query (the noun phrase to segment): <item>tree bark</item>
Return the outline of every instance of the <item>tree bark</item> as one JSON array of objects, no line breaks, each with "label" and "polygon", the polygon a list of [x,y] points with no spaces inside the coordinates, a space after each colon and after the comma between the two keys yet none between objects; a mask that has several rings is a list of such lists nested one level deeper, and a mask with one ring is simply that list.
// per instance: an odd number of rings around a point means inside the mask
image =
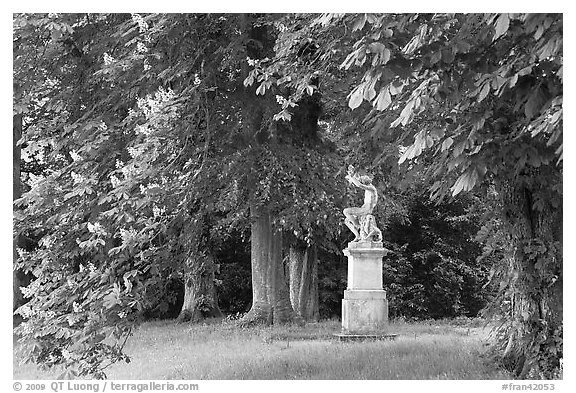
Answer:
[{"label": "tree bark", "polygon": [[563,352],[562,346],[563,328],[562,314],[563,308],[562,291],[563,287],[562,248],[562,208],[543,211],[534,208],[534,192],[525,185],[512,183],[502,183],[500,189],[505,221],[509,228],[511,249],[511,275],[518,278],[512,281],[513,296],[512,300],[512,315],[504,357],[505,364],[514,369],[517,376],[522,379],[536,376],[551,379],[559,368]]},{"label": "tree bark", "polygon": [[282,262],[282,232],[277,230],[272,225],[269,208],[262,206],[258,206],[252,202],[250,206],[251,224],[251,251],[252,285],[253,297],[252,306],[248,314],[239,321],[240,326],[246,326],[256,324],[279,324],[299,320],[293,310],[290,301],[288,288]]},{"label": "tree bark", "polygon": [[184,298],[182,308],[176,321],[183,322],[198,322],[209,317],[221,317],[222,315],[218,305],[216,289],[214,283],[216,267],[213,257],[207,250],[204,234],[205,226],[204,214],[200,212],[193,217],[190,217],[190,222],[182,231],[183,240],[182,242],[188,251],[187,258],[184,264],[185,268],[184,277]]},{"label": "tree bark", "polygon": [[319,317],[318,282],[317,263],[317,253],[316,246],[307,246],[291,245],[289,251],[289,256],[288,260],[289,266],[290,288],[290,298],[293,308],[297,315],[308,321],[317,321]]},{"label": "tree bark", "polygon": [[201,255],[190,255],[187,264],[191,268],[185,275],[185,281],[184,301],[179,315],[177,320],[181,322],[198,322],[206,318],[213,317],[221,317],[222,313],[218,305],[216,289],[214,285],[215,267],[214,259],[210,256]]}]

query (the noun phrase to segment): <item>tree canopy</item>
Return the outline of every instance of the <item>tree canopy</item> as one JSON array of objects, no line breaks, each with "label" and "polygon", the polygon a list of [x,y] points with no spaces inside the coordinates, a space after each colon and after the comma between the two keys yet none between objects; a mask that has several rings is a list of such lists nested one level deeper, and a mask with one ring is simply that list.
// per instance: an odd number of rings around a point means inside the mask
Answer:
[{"label": "tree canopy", "polygon": [[[248,222],[248,192],[257,203],[268,203],[275,214],[273,223],[311,243],[315,226],[326,236],[338,228],[331,182],[322,181],[332,169],[328,151],[313,134],[309,138],[299,129],[300,137],[282,124],[270,129],[267,123],[253,131],[245,107],[256,108],[244,91],[242,72],[251,43],[242,15],[85,15],[17,15],[14,22],[18,28],[14,38],[15,80],[21,95],[33,101],[15,97],[15,113],[24,117],[26,151],[44,150],[42,160],[49,169],[48,175],[33,179],[30,189],[16,203],[16,226],[20,232],[43,230],[38,249],[21,255],[21,267],[37,277],[25,296],[31,299],[21,310],[27,320],[20,330],[35,337],[30,356],[42,360],[50,353],[49,363],[78,363],[80,374],[98,374],[102,357],[121,358],[120,349],[138,314],[158,295],[162,272],[175,270],[188,263],[187,255],[197,248],[189,233],[203,231],[204,215],[211,213],[211,240],[224,239],[231,230]],[[30,58],[43,62],[31,67]],[[66,348],[65,356],[57,348]]]},{"label": "tree canopy", "polygon": [[[554,14],[324,14],[290,19],[280,38],[276,57],[254,70],[292,91],[285,101],[291,103],[304,93],[312,77],[321,77],[342,86],[355,119],[359,120],[365,141],[385,147],[391,139],[399,151],[398,163],[434,181],[430,187],[432,199],[440,199],[469,191],[481,185],[497,195],[494,215],[483,236],[496,228],[504,239],[498,246],[506,251],[505,276],[509,277],[501,287],[499,300],[513,303],[503,328],[504,354],[521,377],[537,374],[548,376],[559,366],[558,356],[562,341],[562,253],[561,249],[562,197],[563,41],[562,16]],[[306,41],[316,49],[313,65],[298,63],[294,46],[285,43]],[[485,254],[493,252],[495,241],[488,241]],[[385,160],[394,154],[384,148],[381,158]]]},{"label": "tree canopy", "polygon": [[[14,14],[14,125],[21,133],[22,162],[38,166],[24,175],[23,195],[14,202],[15,235],[33,235],[40,240],[34,250],[19,250],[18,269],[33,273],[35,279],[23,291],[29,302],[18,310],[26,319],[16,331],[29,341],[28,358],[41,363],[75,365],[78,374],[102,377],[108,364],[126,358],[122,347],[144,310],[160,298],[167,277],[210,264],[214,246],[252,227],[253,255],[257,249],[270,260],[278,257],[277,233],[290,234],[292,239],[339,253],[335,240],[342,238],[341,207],[355,195],[346,192],[342,174],[349,163],[373,172],[385,194],[378,212],[383,223],[408,214],[406,192],[425,185],[436,203],[454,202],[459,195],[471,191],[484,202],[482,226],[477,239],[484,242],[484,258],[494,262],[491,277],[501,281],[494,305],[510,307],[502,328],[502,352],[522,378],[537,372],[546,378],[558,368],[561,355],[562,216],[563,16],[550,14],[80,14]],[[471,273],[454,261],[467,259],[459,250],[450,250],[443,238],[430,247],[450,261],[436,274],[454,278],[446,288]],[[281,259],[261,278],[268,284],[282,280]],[[435,258],[415,248],[408,254],[412,265]],[[264,297],[283,297],[281,288]],[[255,247],[255,236],[268,245]]]}]

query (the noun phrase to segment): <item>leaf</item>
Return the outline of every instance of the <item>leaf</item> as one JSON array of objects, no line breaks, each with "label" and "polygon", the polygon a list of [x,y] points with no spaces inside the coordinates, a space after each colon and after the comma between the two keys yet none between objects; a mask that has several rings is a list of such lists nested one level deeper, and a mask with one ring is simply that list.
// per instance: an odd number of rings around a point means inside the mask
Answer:
[{"label": "leaf", "polygon": [[493,41],[497,40],[497,39],[505,34],[508,30],[510,21],[509,14],[505,13],[499,15],[496,21],[495,31],[495,35],[493,37]]},{"label": "leaf", "polygon": [[472,190],[477,183],[479,178],[478,172],[475,167],[467,170],[459,177],[455,183],[451,188],[453,197],[457,195],[463,191],[468,191]]},{"label": "leaf", "polygon": [[444,137],[445,131],[443,128],[432,128],[430,132],[431,137],[435,140],[438,140]]},{"label": "leaf", "polygon": [[360,16],[354,21],[354,23],[352,29],[352,31],[362,30],[367,20],[367,18],[365,14],[364,14]]},{"label": "leaf", "polygon": [[449,137],[445,139],[442,144],[441,149],[442,152],[450,148],[452,145],[454,141],[453,140],[451,137]]},{"label": "leaf", "polygon": [[66,369],[66,370],[57,376],[57,380],[75,380],[78,375],[79,374],[75,371],[70,369]]},{"label": "leaf", "polygon": [[118,297],[114,290],[110,292],[110,293],[103,297],[103,304],[106,309],[110,309],[114,307],[115,305],[120,304]]},{"label": "leaf", "polygon": [[366,14],[366,18],[369,23],[374,24],[378,22],[378,19],[375,14]]},{"label": "leaf", "polygon": [[130,271],[125,273],[123,276],[125,279],[128,278],[134,277],[138,275],[139,271],[138,269],[134,269]]},{"label": "leaf", "polygon": [[246,87],[251,86],[253,84],[254,80],[254,75],[251,73],[250,73],[247,78],[243,81],[243,85]]},{"label": "leaf", "polygon": [[387,87],[382,88],[376,99],[374,100],[373,105],[374,106],[375,106],[377,110],[382,111],[386,109],[391,103],[392,102],[391,97],[389,90],[389,86],[385,86]]},{"label": "leaf", "polygon": [[368,50],[369,48],[370,52],[377,54],[381,54],[386,48],[385,45],[380,42],[372,42],[372,43],[368,45]]},{"label": "leaf", "polygon": [[125,287],[126,287],[125,291],[126,293],[130,293],[131,292],[133,287],[132,283],[126,275],[124,275],[123,279]]},{"label": "leaf", "polygon": [[378,75],[374,77],[371,77],[368,79],[364,89],[364,99],[368,101],[372,101],[376,95],[375,85],[380,77],[380,75]]},{"label": "leaf", "polygon": [[389,91],[391,95],[396,95],[401,93],[403,89],[404,85],[405,84],[401,81],[398,80],[393,82],[389,85]]},{"label": "leaf", "polygon": [[433,141],[431,137],[427,135],[425,130],[421,130],[418,134],[417,133],[414,139],[414,143],[406,150],[399,160],[399,165],[407,159],[412,159],[419,156],[423,151],[424,149],[433,145]]},{"label": "leaf", "polygon": [[64,195],[64,201],[65,201],[77,195],[78,194],[77,191],[72,191]]},{"label": "leaf", "polygon": [[516,84],[518,79],[518,75],[517,73],[510,77],[508,81],[509,88],[513,88]]},{"label": "leaf", "polygon": [[547,41],[545,45],[543,45],[537,52],[538,59],[542,61],[557,54],[558,48],[557,39],[556,37],[552,37],[551,39]]},{"label": "leaf", "polygon": [[430,64],[432,65],[440,61],[442,57],[442,53],[441,51],[437,51],[432,54],[430,60]]},{"label": "leaf", "polygon": [[355,109],[360,106],[363,101],[364,97],[363,96],[365,84],[363,82],[362,84],[358,86],[351,92],[349,102],[348,104],[351,109]]},{"label": "leaf", "polygon": [[108,251],[108,255],[111,256],[120,253],[124,248],[123,246],[120,246],[112,248]]},{"label": "leaf", "polygon": [[403,125],[407,125],[411,119],[413,115],[415,105],[415,101],[413,100],[408,102],[401,112],[398,118],[392,122],[390,126],[394,128],[395,127],[401,124]]},{"label": "leaf", "polygon": [[373,60],[372,63],[373,66],[387,64],[390,59],[391,55],[391,51],[383,44],[379,42],[372,42],[368,47],[369,51],[376,55]]},{"label": "leaf", "polygon": [[162,193],[162,189],[160,187],[154,186],[146,189],[146,194],[151,196],[158,195]]},{"label": "leaf", "polygon": [[531,65],[524,68],[519,71],[518,71],[517,75],[520,76],[528,75],[532,73],[533,66]]},{"label": "leaf", "polygon": [[477,101],[480,102],[487,96],[490,91],[490,83],[485,83],[482,88],[477,98]]},{"label": "leaf", "polygon": [[461,155],[466,147],[467,145],[467,141],[465,140],[456,145],[453,150],[453,157],[455,158]]},{"label": "leaf", "polygon": [[366,51],[364,46],[363,46],[357,51],[357,55],[354,64],[358,66],[362,66],[364,63],[367,57],[366,56]]},{"label": "leaf", "polygon": [[492,89],[494,89],[496,91],[501,88],[501,86],[505,84],[505,83],[509,80],[500,76],[495,76],[497,77],[493,79],[491,83]]},{"label": "leaf", "polygon": [[403,153],[398,162],[398,164],[402,164],[405,160],[410,159],[413,157],[414,146],[412,144],[411,147],[410,145],[404,153]]},{"label": "leaf", "polygon": [[264,95],[266,90],[266,87],[264,82],[262,83],[261,83],[259,87],[258,87],[256,91],[256,95]]},{"label": "leaf", "polygon": [[343,68],[346,70],[348,70],[354,62],[356,57],[358,53],[358,50],[351,52],[342,63],[339,67],[339,68]]},{"label": "leaf", "polygon": [[280,112],[274,115],[273,119],[276,121],[281,120],[286,121],[290,121],[291,119],[291,113],[287,110],[285,109]]}]

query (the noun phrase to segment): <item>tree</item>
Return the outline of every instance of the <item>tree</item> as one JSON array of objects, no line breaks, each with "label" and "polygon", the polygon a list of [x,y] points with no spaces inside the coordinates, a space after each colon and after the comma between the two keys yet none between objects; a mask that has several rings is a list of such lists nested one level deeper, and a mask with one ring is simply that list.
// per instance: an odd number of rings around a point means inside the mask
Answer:
[{"label": "tree", "polygon": [[[256,59],[271,51],[275,37],[268,31],[274,23],[258,16],[186,14],[162,15],[119,15],[112,14],[36,15],[15,15],[15,40],[21,44],[14,58],[23,64],[21,79],[28,83],[16,105],[30,112],[23,119],[31,125],[23,133],[24,144],[44,148],[44,158],[49,168],[14,204],[23,210],[14,216],[17,231],[43,229],[38,249],[20,256],[17,266],[36,276],[24,292],[29,302],[17,311],[27,319],[16,330],[24,342],[28,360],[50,365],[62,364],[84,376],[105,377],[104,369],[114,362],[127,358],[122,348],[144,311],[161,303],[168,277],[180,276],[186,283],[184,319],[218,314],[214,290],[214,261],[209,245],[223,232],[248,222],[252,229],[253,311],[243,322],[283,322],[294,318],[281,258],[283,231],[296,232],[303,238],[334,218],[335,201],[323,178],[332,173],[333,163],[324,152],[328,150],[309,132],[317,128],[317,107],[302,104],[301,121],[296,117],[290,126],[272,120],[276,101],[257,95],[254,88],[244,84],[249,55]],[[41,67],[29,67],[27,53],[40,53]]]},{"label": "tree", "polygon": [[[307,23],[287,23],[283,34],[292,38],[314,40],[323,51],[317,57],[315,68],[298,67],[294,51],[287,50],[271,60],[266,72],[275,75],[278,83],[292,88],[297,92],[287,98],[287,103],[299,99],[298,86],[304,86],[311,76],[320,73],[335,75],[342,70],[352,70],[347,104],[362,122],[366,139],[377,133],[398,135],[397,141],[408,146],[401,148],[400,163],[406,162],[410,168],[427,164],[425,174],[436,180],[431,187],[432,198],[439,199],[454,196],[482,185],[499,197],[498,221],[501,232],[506,235],[506,257],[501,263],[509,268],[499,299],[511,301],[513,306],[505,316],[503,357],[519,377],[556,375],[562,355],[562,247],[561,242],[562,202],[562,16],[550,14],[463,14],[329,15],[305,16]],[[330,67],[334,63],[340,64],[340,71]],[[361,105],[367,100],[372,108]]]},{"label": "tree", "polygon": [[306,321],[312,320],[316,322],[319,318],[319,303],[318,280],[318,266],[317,245],[308,246],[300,244],[295,244],[289,247],[288,261],[290,300],[295,312]]},{"label": "tree", "polygon": [[[22,145],[21,140],[23,132],[31,128],[34,118],[41,118],[49,113],[56,116],[49,106],[41,100],[52,87],[46,76],[49,71],[50,65],[42,61],[42,54],[50,51],[52,47],[47,44],[47,35],[56,34],[54,29],[47,29],[44,35],[31,36],[29,32],[31,25],[26,26],[25,21],[20,34],[15,35],[13,45],[14,58],[13,81],[13,200],[18,200],[26,189],[26,185],[22,183],[21,178],[23,172],[27,172],[26,161],[22,159]],[[29,278],[26,273],[14,266],[13,275],[13,309],[15,310],[25,302],[20,288],[29,285]],[[18,256],[18,248],[26,249],[24,240],[28,234],[21,232],[16,232],[14,238],[14,261]],[[32,23],[37,24],[46,23],[43,19],[34,19]],[[33,75],[28,75],[30,69],[39,70]]]},{"label": "tree", "polygon": [[[318,242],[318,231],[328,235],[333,230],[324,230],[338,220],[334,186],[324,181],[336,169],[335,154],[330,143],[322,138],[318,122],[321,112],[320,97],[317,91],[317,80],[310,81],[306,97],[302,97],[295,103],[290,117],[272,116],[279,105],[283,108],[287,104],[283,98],[286,93],[267,81],[270,75],[253,71],[244,73],[243,82],[250,94],[264,97],[245,101],[258,107],[248,107],[245,113],[251,113],[252,143],[257,148],[252,148],[246,155],[262,158],[250,162],[251,173],[247,177],[248,189],[254,190],[250,197],[250,210],[252,226],[252,275],[253,301],[252,308],[241,323],[248,324],[259,321],[280,322],[294,319],[295,315],[291,304],[282,262],[282,232],[288,232],[309,243]],[[257,68],[280,49],[276,38],[279,26],[275,23],[275,16],[257,20],[250,32],[250,39],[260,43],[256,49],[247,44],[248,63]],[[270,240],[255,241],[258,236],[269,236]],[[265,295],[261,288],[268,288]],[[305,47],[297,43],[301,50]],[[270,100],[273,93],[275,100]]]},{"label": "tree", "polygon": [[[30,303],[18,310],[27,319],[17,330],[27,342],[28,355],[31,360],[49,365],[65,364],[83,375],[103,377],[106,363],[125,359],[122,348],[141,312],[155,302],[165,274],[183,269],[190,258],[185,254],[198,250],[169,240],[187,228],[181,223],[194,218],[194,209],[209,179],[201,177],[198,187],[189,189],[188,178],[193,180],[208,157],[206,147],[210,129],[206,114],[208,85],[193,84],[198,73],[178,74],[181,70],[167,62],[155,61],[170,56],[161,45],[152,55],[148,52],[153,33],[147,24],[153,19],[158,29],[170,21],[153,15],[146,20],[138,15],[18,15],[15,20],[18,40],[26,44],[34,43],[37,37],[45,37],[38,45],[48,46],[47,55],[40,58],[46,66],[33,69],[50,82],[47,89],[29,90],[36,101],[26,107],[44,115],[30,114],[31,125],[25,136],[25,143],[51,147],[45,157],[53,169],[15,203],[25,209],[15,221],[18,229],[45,228],[38,251],[23,255],[19,265],[37,277],[25,291]],[[187,93],[185,106],[175,95],[169,84]],[[26,81],[35,81],[37,75],[29,72],[21,74]],[[20,61],[27,51],[14,52]],[[175,18],[179,28],[188,21]],[[44,36],[54,29],[61,34]],[[190,129],[198,129],[200,133],[189,133]],[[194,65],[200,71],[202,63]]]},{"label": "tree", "polygon": [[186,225],[189,229],[180,236],[185,238],[180,240],[180,244],[187,244],[189,249],[186,262],[188,266],[187,272],[184,277],[185,293],[182,308],[178,317],[179,321],[192,321],[196,322],[201,320],[207,316],[212,317],[221,317],[222,314],[218,305],[214,278],[216,265],[209,249],[204,242],[198,237],[202,234],[198,232],[205,228],[203,216],[194,220],[197,225]]}]

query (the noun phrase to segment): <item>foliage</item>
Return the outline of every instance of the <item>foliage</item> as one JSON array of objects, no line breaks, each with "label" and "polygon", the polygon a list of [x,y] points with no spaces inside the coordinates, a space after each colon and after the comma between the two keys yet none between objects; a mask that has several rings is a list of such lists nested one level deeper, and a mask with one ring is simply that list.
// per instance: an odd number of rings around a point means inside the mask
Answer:
[{"label": "foliage", "polygon": [[[211,177],[213,172],[207,171],[205,179],[197,175],[208,160],[205,130],[209,129],[209,115],[206,111],[208,85],[192,84],[193,90],[184,90],[184,97],[178,95],[168,86],[183,82],[182,77],[169,74],[177,69],[163,59],[165,47],[154,41],[169,21],[165,18],[152,16],[145,20],[136,15],[75,15],[74,29],[65,31],[65,36],[49,39],[50,56],[42,57],[43,66],[36,69],[39,74],[47,73],[55,82],[37,101],[60,105],[61,117],[31,115],[24,138],[29,146],[50,146],[45,159],[53,169],[46,177],[38,180],[17,204],[25,209],[16,218],[16,227],[21,231],[31,228],[45,228],[38,251],[23,256],[19,266],[34,273],[36,279],[28,289],[29,303],[20,311],[28,320],[16,330],[29,344],[28,359],[49,365],[64,364],[83,376],[103,377],[107,359],[110,363],[127,358],[121,350],[141,312],[158,302],[158,296],[163,296],[164,279],[184,266],[187,252],[186,233],[194,230],[197,196],[211,191],[206,184],[217,185]],[[30,37],[42,36],[46,28],[41,15],[17,15],[14,25],[33,29],[17,35],[18,41],[28,45]],[[55,60],[63,64],[64,75],[59,75],[48,68]],[[19,46],[14,58],[25,63],[26,46]],[[57,22],[70,19],[68,15],[52,15],[47,18]],[[22,74],[23,81],[28,82],[34,74]],[[73,42],[75,50],[69,51],[67,42]],[[37,102],[29,107],[39,111]],[[185,78],[198,78],[198,72]]]},{"label": "foliage", "polygon": [[[500,266],[508,267],[503,276],[513,280],[511,285],[503,285],[516,296],[522,297],[528,310],[515,310],[504,318],[513,324],[502,335],[518,342],[515,366],[519,375],[525,377],[537,363],[550,374],[561,356],[561,338],[551,313],[540,311],[535,305],[544,302],[556,309],[559,301],[555,282],[561,280],[561,248],[557,217],[561,217],[562,193],[562,146],[563,93],[562,16],[553,14],[326,14],[285,17],[281,50],[262,67],[253,69],[255,74],[268,74],[267,80],[289,89],[285,102],[294,102],[305,93],[312,77],[320,75],[324,80],[339,78],[342,88],[336,95],[346,94],[348,105],[356,116],[349,124],[362,130],[360,137],[368,147],[381,140],[383,153],[373,164],[388,160],[395,146],[400,155],[399,160],[409,175],[414,172],[435,182],[430,187],[432,199],[442,199],[483,186],[490,186],[501,200],[498,221],[508,240],[501,252],[513,259],[497,261]],[[317,49],[313,64],[298,62],[295,46],[291,42],[311,42]],[[546,351],[558,351],[549,356]]]},{"label": "foliage", "polygon": [[[287,27],[278,42],[285,42],[267,68],[255,68],[253,73],[264,73],[278,85],[290,87],[292,94],[286,100],[294,101],[305,93],[307,82],[316,74],[338,76],[338,71],[358,67],[364,71],[358,84],[348,94],[348,105],[355,110],[366,100],[374,107],[362,120],[367,133],[381,133],[388,129],[399,129],[400,141],[408,141],[411,135],[415,141],[403,150],[400,162],[417,158],[426,150],[434,151],[434,158],[427,172],[438,176],[444,174],[455,181],[451,184],[438,180],[431,188],[435,197],[449,192],[454,195],[471,189],[489,173],[498,175],[505,171],[519,173],[525,168],[551,164],[562,158],[561,122],[562,118],[562,52],[561,19],[557,15],[539,14],[406,14],[397,15],[347,14],[339,15],[306,16],[308,27],[300,20]],[[297,47],[287,42],[312,41],[319,49],[312,64],[303,65],[295,60]],[[349,80],[352,84],[356,76],[355,71]],[[410,126],[417,121],[419,130]],[[340,64],[339,70],[333,64]]]},{"label": "foliage", "polygon": [[[398,296],[434,317],[443,313],[472,312],[483,299],[469,299],[462,309],[457,294],[481,284],[470,278],[484,271],[482,261],[475,266],[465,250],[453,246],[459,224],[427,213],[432,206],[409,202],[410,185],[431,182],[431,197],[442,201],[473,189],[497,194],[499,214],[484,220],[485,261],[497,262],[491,279],[512,280],[500,288],[495,299],[503,305],[511,293],[538,302],[561,277],[561,247],[553,225],[533,227],[535,236],[523,236],[519,224],[525,209],[537,224],[557,216],[562,204],[562,16],[545,14],[394,14],[296,15],[136,14],[14,14],[14,114],[22,117],[26,191],[15,203],[15,234],[41,233],[37,248],[21,252],[16,267],[34,274],[35,279],[24,291],[30,302],[18,311],[27,319],[16,331],[26,343],[26,360],[69,367],[82,376],[104,377],[107,365],[126,358],[122,347],[143,313],[162,304],[168,278],[179,279],[200,258],[187,258],[199,246],[225,251],[231,237],[247,231],[249,198],[272,209],[275,226],[302,240],[336,252],[341,235],[340,209],[357,194],[338,195],[345,186],[340,171],[348,164],[359,164],[376,173],[378,189],[387,190],[377,213],[383,223],[397,216],[403,218],[396,228],[430,225],[411,239],[407,248],[396,247],[397,273],[389,282],[411,282]],[[517,313],[503,319],[511,324],[502,335],[509,338],[515,330],[523,341],[518,355],[537,358],[546,374],[552,372],[561,354],[561,329],[528,309],[527,318]],[[515,210],[511,190],[526,190],[528,208]],[[466,219],[457,244],[470,245],[462,236],[470,223]],[[425,304],[424,294],[437,296],[438,304]],[[330,272],[327,285],[342,285]]]},{"label": "foliage", "polygon": [[[332,183],[324,181],[335,165],[320,139],[310,142],[303,138],[288,140],[293,130],[267,122],[278,137],[256,144],[242,113],[246,102],[241,72],[246,62],[246,38],[241,15],[174,14],[170,15],[66,14],[17,14],[14,18],[14,42],[15,114],[24,114],[23,143],[31,160],[40,160],[46,169],[43,175],[26,177],[29,189],[15,204],[15,231],[19,233],[42,230],[38,249],[22,253],[16,267],[34,274],[35,279],[25,290],[29,302],[18,311],[27,320],[15,330],[27,344],[25,360],[49,365],[63,364],[81,376],[105,377],[104,369],[118,360],[128,359],[121,349],[145,310],[165,310],[166,279],[180,279],[188,267],[188,254],[194,249],[192,234],[209,232],[205,247],[222,242],[239,227],[246,225],[248,195],[252,193],[259,202],[273,204],[276,225],[309,242],[337,228]],[[208,215],[216,219],[207,224],[200,218]]]},{"label": "foliage", "polygon": [[475,211],[476,200],[461,197],[450,203],[435,204],[427,200],[422,191],[411,195],[407,208],[408,212],[407,219],[394,219],[388,226],[385,235],[392,253],[385,258],[384,271],[384,286],[389,289],[390,315],[418,319],[464,316],[475,316],[486,304],[489,294],[481,288],[487,283],[489,262],[479,263],[475,259],[480,253],[480,244],[474,241],[474,236],[479,228],[477,224],[478,215]]},{"label": "foliage", "polygon": [[219,305],[223,312],[234,314],[247,312],[251,303],[252,295],[252,288],[250,262],[250,250],[247,242],[242,241],[242,237],[237,233],[227,239],[217,251],[216,255],[219,265],[219,270],[217,276],[217,287]]},{"label": "foliage", "polygon": [[322,319],[340,318],[342,310],[342,295],[347,286],[347,264],[344,256],[331,252],[321,250],[318,254],[319,261],[318,264],[318,282],[319,304],[319,314]]}]

